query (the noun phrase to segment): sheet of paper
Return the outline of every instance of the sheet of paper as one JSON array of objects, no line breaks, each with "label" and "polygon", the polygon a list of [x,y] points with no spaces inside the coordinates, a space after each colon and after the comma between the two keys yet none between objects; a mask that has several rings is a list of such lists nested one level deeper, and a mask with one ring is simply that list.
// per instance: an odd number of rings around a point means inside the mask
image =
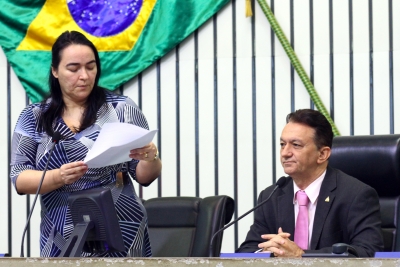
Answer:
[{"label": "sheet of paper", "polygon": [[92,149],[88,153],[84,160],[89,168],[97,168],[120,163],[132,160],[129,156],[129,151],[133,149],[142,147],[150,143],[156,134],[157,130],[150,131],[134,125],[126,123],[105,123],[97,139],[93,145]]}]

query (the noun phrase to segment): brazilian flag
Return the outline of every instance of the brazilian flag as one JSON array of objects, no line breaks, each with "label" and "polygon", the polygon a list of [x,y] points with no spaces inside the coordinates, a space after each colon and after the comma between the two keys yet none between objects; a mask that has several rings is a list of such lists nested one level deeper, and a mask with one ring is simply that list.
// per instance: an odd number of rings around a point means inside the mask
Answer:
[{"label": "brazilian flag", "polygon": [[102,76],[100,80],[100,86],[113,90],[125,83],[164,55],[183,40],[230,1],[228,0],[46,0],[3,0],[0,9],[0,43],[12,67],[25,89],[32,102],[37,102],[43,99],[49,90],[47,80],[50,69],[51,55],[51,47],[57,37],[66,30],[74,30],[82,32],[94,43],[99,52],[102,65]]}]

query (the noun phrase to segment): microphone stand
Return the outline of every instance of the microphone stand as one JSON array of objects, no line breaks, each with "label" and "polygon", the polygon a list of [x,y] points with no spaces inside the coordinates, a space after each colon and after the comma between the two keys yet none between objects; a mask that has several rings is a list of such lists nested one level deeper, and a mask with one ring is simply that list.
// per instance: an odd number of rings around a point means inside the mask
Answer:
[{"label": "microphone stand", "polygon": [[38,188],[36,192],[34,200],[29,213],[25,227],[23,232],[21,244],[21,248],[20,257],[24,257],[24,240],[29,224],[38,196],[42,186],[46,171],[47,171],[49,162],[50,160],[55,146],[58,142],[60,138],[60,136],[59,132],[55,132],[52,139],[53,144],[50,150],[49,156],[47,161],[42,175],[39,184]]},{"label": "microphone stand", "polygon": [[258,208],[268,201],[277,189],[278,188],[283,186],[286,182],[286,181],[285,177],[281,177],[277,182],[275,187],[268,197],[264,200],[248,211],[236,219],[226,225],[213,234],[213,235],[210,242],[210,250],[211,254],[213,250],[213,242],[215,237],[220,233],[243,218],[244,217]]}]

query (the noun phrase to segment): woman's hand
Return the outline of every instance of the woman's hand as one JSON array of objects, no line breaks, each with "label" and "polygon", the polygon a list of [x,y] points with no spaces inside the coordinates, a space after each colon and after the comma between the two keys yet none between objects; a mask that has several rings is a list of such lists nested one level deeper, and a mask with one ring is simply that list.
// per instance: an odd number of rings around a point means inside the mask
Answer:
[{"label": "woman's hand", "polygon": [[154,143],[152,142],[147,145],[141,148],[134,149],[130,151],[129,157],[134,159],[139,160],[139,162],[136,168],[136,179],[140,184],[144,185],[148,185],[156,179],[160,175],[162,166],[161,161],[158,156],[158,150]]},{"label": "woman's hand", "polygon": [[133,159],[139,160],[150,161],[148,162],[155,161],[158,157],[158,152],[157,148],[153,142],[151,142],[145,146],[140,148],[130,150],[130,152],[129,157]]},{"label": "woman's hand", "polygon": [[65,164],[60,167],[59,171],[60,175],[60,179],[64,185],[68,185],[73,183],[79,179],[85,174],[88,169],[88,166],[82,161],[77,161],[79,162],[74,162]]},{"label": "woman's hand", "polygon": [[[44,194],[50,192],[59,188],[65,185],[71,184],[81,178],[86,172],[88,168],[86,164],[82,161],[77,161],[79,162],[75,162],[62,165],[59,169],[48,170],[45,176],[41,187],[40,194]],[[16,181],[16,186],[18,193],[23,194],[34,194],[36,193],[42,177],[44,171],[32,170],[26,170],[20,173]]]}]

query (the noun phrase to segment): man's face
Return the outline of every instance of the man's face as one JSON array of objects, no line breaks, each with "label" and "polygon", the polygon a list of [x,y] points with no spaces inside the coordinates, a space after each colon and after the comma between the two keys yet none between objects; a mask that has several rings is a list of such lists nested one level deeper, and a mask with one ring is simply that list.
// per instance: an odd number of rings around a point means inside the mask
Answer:
[{"label": "man's face", "polygon": [[318,172],[320,152],[315,144],[313,138],[316,131],[312,128],[303,124],[288,122],[282,132],[280,141],[281,151],[280,150],[281,158],[281,163],[285,173],[296,179],[310,179],[317,172]]}]

